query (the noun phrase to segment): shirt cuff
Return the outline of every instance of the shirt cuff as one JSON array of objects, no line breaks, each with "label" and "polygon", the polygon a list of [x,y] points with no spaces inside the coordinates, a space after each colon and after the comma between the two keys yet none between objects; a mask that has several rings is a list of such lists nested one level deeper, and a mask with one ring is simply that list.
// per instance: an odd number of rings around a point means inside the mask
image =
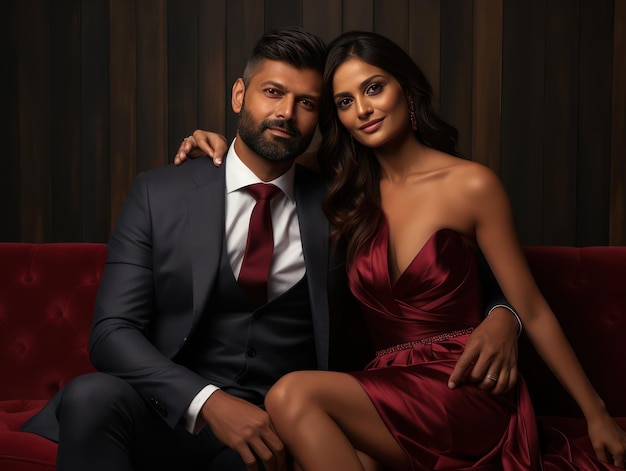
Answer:
[{"label": "shirt cuff", "polygon": [[488,313],[487,312],[487,316],[495,309],[499,307],[505,308],[506,309],[510,311],[517,321],[518,323],[519,328],[518,333],[518,339],[521,334],[523,330],[523,325],[521,320],[519,316],[510,306],[503,304],[497,304],[493,306],[492,306]]},{"label": "shirt cuff", "polygon": [[213,393],[219,389],[217,386],[211,385],[207,385],[194,397],[184,414],[185,427],[188,432],[196,435],[207,425],[200,415],[201,408]]}]

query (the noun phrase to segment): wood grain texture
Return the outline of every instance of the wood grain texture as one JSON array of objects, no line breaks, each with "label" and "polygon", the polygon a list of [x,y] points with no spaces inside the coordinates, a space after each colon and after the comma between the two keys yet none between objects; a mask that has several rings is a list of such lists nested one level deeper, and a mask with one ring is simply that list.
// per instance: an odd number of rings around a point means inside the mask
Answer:
[{"label": "wood grain texture", "polygon": [[526,244],[542,244],[542,215],[544,200],[550,196],[544,192],[543,161],[544,157],[545,43],[545,2],[541,0],[530,0],[526,2],[514,2],[506,3],[503,13],[503,68],[502,91],[502,149],[501,176],[510,198],[514,213],[520,238]]},{"label": "wood grain texture", "polygon": [[613,245],[626,245],[626,239],[626,0],[615,0],[614,29],[613,82],[611,128],[612,133],[610,161],[611,170],[610,203],[610,221],[609,242]]},{"label": "wood grain texture", "polygon": [[584,1],[580,3],[579,66],[578,111],[578,154],[576,188],[576,244],[584,246],[609,244],[610,233],[606,231],[598,231],[598,228],[609,227],[610,193],[611,170],[610,159],[598,158],[602,156],[610,156],[611,148],[611,128],[613,49],[613,16],[614,4],[613,0],[602,0],[593,3]]},{"label": "wood grain texture", "polygon": [[485,164],[497,173],[500,172],[502,155],[501,150],[502,63],[502,18],[503,12],[501,0],[480,0],[473,3],[473,29],[472,106],[472,124],[471,155],[472,160]]},{"label": "wood grain texture", "polygon": [[544,157],[543,168],[545,196],[543,203],[542,240],[550,240],[553,244],[571,245],[575,244],[576,182],[576,174],[578,153],[577,123],[579,75],[578,49],[579,35],[578,26],[580,13],[578,0],[552,0],[546,3],[546,19],[544,99]]},{"label": "wood grain texture", "polygon": [[109,11],[108,0],[81,0],[81,55],[80,59],[81,79],[81,156],[82,165],[81,210],[82,235],[81,240],[97,242],[106,241],[110,233],[111,222],[111,179],[109,171],[110,140],[109,113],[110,96],[109,91]]},{"label": "wood grain texture", "polygon": [[253,46],[264,31],[287,25],[300,25],[328,42],[344,31],[358,29],[378,32],[392,38],[415,59],[432,83],[437,108],[460,132],[460,153],[492,168],[500,177],[510,197],[522,244],[617,245],[626,243],[626,0],[526,0],[522,2],[495,0],[125,0],[9,0],[0,7],[4,87],[0,92],[3,110],[0,143],[5,152],[0,161],[0,240],[47,241],[106,241],[138,171],[170,163],[182,139],[197,128],[210,129],[234,137],[238,120],[230,105],[232,83],[241,74]]},{"label": "wood grain texture", "polygon": [[3,146],[3,152],[0,157],[0,221],[0,240],[19,241],[22,233],[20,224],[21,200],[19,191],[21,176],[21,158],[19,140],[19,75],[18,71],[19,59],[19,30],[17,22],[18,14],[18,5],[14,2],[4,2],[0,8],[0,44],[6,45],[1,49],[1,56],[4,69],[2,74],[4,87],[0,92],[0,107],[3,111],[0,115],[0,142]]},{"label": "wood grain texture", "polygon": [[19,193],[21,217],[21,239],[28,241],[36,241],[54,238],[52,227],[52,187],[51,172],[53,157],[50,147],[53,117],[51,107],[51,69],[52,63],[50,37],[51,30],[49,1],[44,0],[27,0],[19,3],[18,19],[19,51],[18,76],[19,84],[17,93],[19,97],[20,175]]}]

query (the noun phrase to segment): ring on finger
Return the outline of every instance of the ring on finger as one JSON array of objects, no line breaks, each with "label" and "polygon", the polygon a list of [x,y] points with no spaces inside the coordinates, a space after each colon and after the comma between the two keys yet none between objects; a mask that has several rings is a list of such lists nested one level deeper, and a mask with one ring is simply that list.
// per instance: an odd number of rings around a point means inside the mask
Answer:
[{"label": "ring on finger", "polygon": [[488,374],[487,373],[486,378],[492,381],[497,382],[498,379],[497,375],[493,374]]}]

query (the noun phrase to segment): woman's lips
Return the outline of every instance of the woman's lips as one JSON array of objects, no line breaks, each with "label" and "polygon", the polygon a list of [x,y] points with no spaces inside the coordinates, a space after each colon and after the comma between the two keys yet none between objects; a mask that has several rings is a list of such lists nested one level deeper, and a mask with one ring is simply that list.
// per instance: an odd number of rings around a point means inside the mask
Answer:
[{"label": "woman's lips", "polygon": [[359,128],[362,131],[366,133],[372,133],[379,129],[382,124],[382,122],[384,118],[374,120],[370,121]]}]

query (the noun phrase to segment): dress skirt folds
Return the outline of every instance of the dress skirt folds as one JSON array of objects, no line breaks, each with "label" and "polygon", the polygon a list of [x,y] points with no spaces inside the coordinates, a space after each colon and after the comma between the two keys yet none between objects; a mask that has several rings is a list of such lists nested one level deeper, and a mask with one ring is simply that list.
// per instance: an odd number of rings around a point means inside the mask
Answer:
[{"label": "dress skirt folds", "polygon": [[582,470],[587,471],[618,469],[600,461],[593,455],[571,443],[555,429],[542,430],[537,423],[528,391],[522,377],[510,393],[497,395],[466,382],[453,390],[447,387],[448,379],[472,331],[482,320],[482,294],[476,263],[476,244],[463,235],[450,229],[439,230],[430,237],[398,280],[392,286],[388,270],[388,224],[383,216],[378,234],[357,256],[349,271],[350,286],[361,305],[377,354],[363,371],[351,373],[361,384],[392,434],[407,454],[407,470]]}]

